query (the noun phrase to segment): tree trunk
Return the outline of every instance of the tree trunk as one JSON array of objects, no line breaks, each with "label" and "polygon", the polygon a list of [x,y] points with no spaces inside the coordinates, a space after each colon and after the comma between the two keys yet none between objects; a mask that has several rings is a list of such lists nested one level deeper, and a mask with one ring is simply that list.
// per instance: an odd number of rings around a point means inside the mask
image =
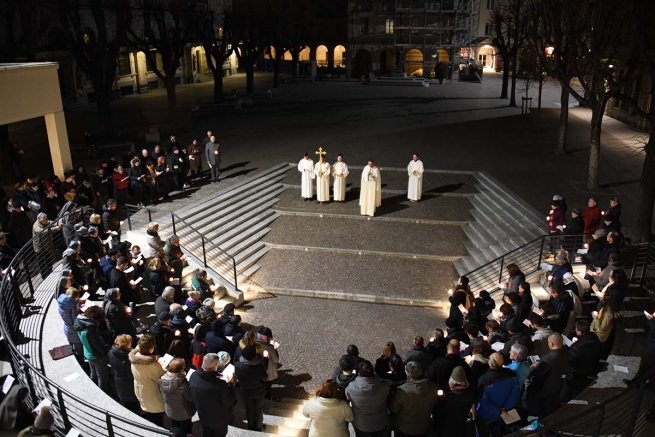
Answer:
[{"label": "tree trunk", "polygon": [[542,93],[544,80],[543,77],[539,80],[538,97],[538,110],[539,114],[541,114],[542,100]]},{"label": "tree trunk", "polygon": [[8,129],[8,125],[0,125],[0,156],[4,157],[0,161],[0,181],[2,185],[13,185],[16,181],[14,177],[14,170],[11,162],[9,158],[11,148]]},{"label": "tree trunk", "polygon": [[245,66],[246,72],[247,86],[246,93],[249,94],[253,94],[254,92],[254,68],[252,62],[248,61],[246,67]]},{"label": "tree trunk", "polygon": [[[655,117],[651,116],[655,113],[655,90],[651,89],[651,99],[649,111],[651,115],[649,134],[649,139],[644,148],[645,155],[641,178],[637,198],[638,200],[636,217],[630,235],[633,244],[650,241],[652,229],[653,211],[655,204]],[[655,74],[650,75],[651,80],[655,80]]]},{"label": "tree trunk", "polygon": [[[516,107],[516,85],[517,65],[517,61],[516,56],[512,61],[511,65],[512,71],[511,90],[509,107]],[[526,91],[526,96],[527,94],[527,89]]]},{"label": "tree trunk", "polygon": [[509,75],[509,67],[508,63],[504,61],[504,57],[503,59],[503,75],[501,93],[500,98],[502,99],[506,99],[508,95]]},{"label": "tree trunk", "polygon": [[273,82],[273,88],[279,88],[280,82],[280,64],[281,60],[277,59],[273,62],[274,69]]},{"label": "tree trunk", "polygon": [[569,93],[567,89],[562,86],[560,101],[561,108],[560,111],[559,127],[558,142],[556,153],[561,155],[566,154],[567,139],[568,117],[568,107]]},{"label": "tree trunk", "polygon": [[591,123],[590,146],[589,169],[587,184],[587,189],[590,191],[598,191],[599,187],[600,148],[601,144],[601,132],[603,115],[602,106],[597,102],[592,102],[592,118]]},{"label": "tree trunk", "polygon": [[169,114],[170,115],[175,111],[176,105],[176,91],[175,74],[166,76],[165,84],[167,93],[167,99]]},{"label": "tree trunk", "polygon": [[212,70],[213,78],[214,78],[213,99],[214,103],[221,103],[223,100],[223,88],[224,90],[223,84],[222,67]]},{"label": "tree trunk", "polygon": [[298,68],[299,52],[293,51],[292,52],[292,62],[293,78],[296,79],[298,78]]},{"label": "tree trunk", "polygon": [[111,109],[111,95],[107,92],[105,87],[101,85],[96,86],[94,82],[95,95],[99,121],[103,124],[104,135],[107,139],[111,139],[114,137],[113,120]]}]

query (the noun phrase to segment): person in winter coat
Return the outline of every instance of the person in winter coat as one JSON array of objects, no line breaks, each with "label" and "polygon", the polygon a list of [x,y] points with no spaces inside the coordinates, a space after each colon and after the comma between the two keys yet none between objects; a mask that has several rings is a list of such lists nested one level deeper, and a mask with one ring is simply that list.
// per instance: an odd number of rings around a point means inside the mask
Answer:
[{"label": "person in winter coat", "polygon": [[519,286],[518,294],[520,298],[519,306],[518,307],[517,316],[521,322],[528,318],[532,312],[533,304],[533,298],[531,292],[530,284],[526,282],[522,282]]},{"label": "person in winter coat", "polygon": [[237,402],[235,390],[233,384],[234,376],[228,377],[227,381],[222,379],[217,371],[219,366],[219,359],[217,355],[209,353],[203,358],[202,367],[191,375],[189,382],[189,386],[199,417],[203,432],[203,437],[227,437],[228,425],[233,421],[233,408]]},{"label": "person in winter coat", "polygon": [[128,191],[128,187],[130,183],[129,179],[129,175],[124,171],[123,165],[119,164],[116,168],[112,175],[112,182],[114,186],[114,198],[121,206],[126,204],[127,197]]},{"label": "person in winter coat", "polygon": [[418,363],[411,361],[406,364],[405,369],[408,378],[407,382],[399,387],[396,392],[389,408],[391,412],[395,415],[395,430],[397,435],[425,435],[429,431],[431,424],[431,414],[438,397],[436,384],[431,380],[423,377],[424,371]]},{"label": "person in winter coat", "polygon": [[223,351],[228,353],[234,357],[235,347],[233,343],[225,337],[224,328],[222,324],[217,320],[212,323],[211,326],[212,330],[208,332],[205,338],[206,348],[207,352],[212,353],[217,353]]},{"label": "person in winter coat", "polygon": [[344,401],[339,399],[339,392],[337,384],[331,380],[323,381],[321,386],[316,392],[316,397],[309,400],[303,408],[302,414],[311,420],[310,424],[309,437],[349,437],[348,423],[354,420],[353,409]]},{"label": "person in winter coat", "polygon": [[108,360],[107,362],[108,347],[101,335],[99,328],[100,322],[104,315],[103,311],[100,307],[94,306],[87,307],[83,314],[79,314],[74,323],[74,328],[77,332],[84,349],[84,356],[88,361],[90,365],[90,376],[92,380],[97,380],[97,384],[105,393],[110,394],[109,381]]},{"label": "person in winter coat", "polygon": [[130,163],[130,167],[128,170],[128,176],[130,183],[130,185],[133,191],[135,200],[137,202],[137,206],[143,207],[145,184],[145,175],[142,170],[141,166],[141,162],[138,158],[134,158]]},{"label": "person in winter coat", "polygon": [[196,177],[200,175],[200,173],[203,169],[203,164],[204,158],[202,148],[195,139],[194,139],[187,149],[187,154],[189,162],[189,167],[191,174],[191,176]]},{"label": "person in winter coat", "polygon": [[180,153],[179,147],[174,147],[173,152],[168,156],[167,161],[168,169],[173,178],[175,182],[175,185],[178,191],[181,191],[189,186],[185,186],[184,181],[186,165],[186,159],[185,155]]},{"label": "person in winter coat", "polygon": [[382,377],[389,372],[389,361],[392,356],[396,355],[396,350],[394,342],[387,342],[382,349],[382,355],[376,360],[375,367],[375,372],[378,376]]},{"label": "person in winter coat", "polygon": [[585,225],[584,234],[591,234],[595,232],[598,228],[601,222],[601,211],[597,205],[598,199],[594,197],[590,197],[588,201],[588,207],[584,211],[582,215]]},{"label": "person in winter coat", "polygon": [[614,327],[618,319],[622,318],[625,312],[618,304],[614,296],[608,294],[604,296],[603,307],[597,312],[592,312],[593,320],[591,324],[591,331],[597,335],[601,343],[601,353],[600,358],[606,361],[610,353],[614,342],[615,332]]},{"label": "person in winter coat", "polygon": [[550,301],[555,308],[556,318],[552,319],[549,325],[555,333],[565,334],[564,331],[568,323],[571,313],[574,309],[574,303],[571,295],[564,291],[562,287],[556,284],[552,284],[547,288],[550,295]]},{"label": "person in winter coat", "polygon": [[174,276],[179,279],[183,278],[182,277],[182,273],[186,257],[183,253],[179,245],[180,241],[178,235],[173,235],[166,241],[166,245],[164,250],[166,255],[166,262],[174,271]]},{"label": "person in winter coat", "polygon": [[438,328],[434,330],[426,349],[432,356],[433,360],[439,357],[442,357],[446,355],[446,350],[448,342],[442,329]]},{"label": "person in winter coat", "polygon": [[225,325],[225,337],[231,337],[231,341],[235,344],[238,344],[241,339],[245,333],[244,329],[241,326],[242,320],[240,315],[234,315],[230,317],[230,320],[227,325]]},{"label": "person in winter coat", "polygon": [[[571,213],[571,220],[567,227],[564,229],[563,234],[567,236],[564,240],[562,246],[569,254],[569,259],[575,259],[575,255],[578,249],[583,249],[583,239],[582,234],[584,234],[584,229],[585,225],[582,216],[582,211],[580,208],[574,207]],[[581,235],[578,237],[571,237],[574,235]]]},{"label": "person in winter coat", "polygon": [[478,436],[483,437],[495,436],[500,436],[504,435],[505,425],[500,415],[502,409],[509,411],[517,406],[520,396],[520,389],[515,371],[503,367],[504,359],[500,353],[493,353],[489,359],[489,365],[490,369],[479,379],[478,383],[477,396],[478,400],[476,425]]},{"label": "person in winter coat", "polygon": [[464,343],[469,344],[469,338],[465,332],[461,325],[459,325],[457,319],[453,317],[448,317],[446,320],[447,332],[446,339],[449,341],[455,339],[459,341]]},{"label": "person in winter coat", "polygon": [[192,418],[196,410],[186,377],[184,360],[180,358],[174,358],[168,365],[166,369],[166,373],[162,375],[158,382],[160,390],[164,400],[164,407],[166,415],[171,421],[173,428],[180,428],[185,435],[191,433],[192,427]]},{"label": "person in winter coat", "polygon": [[106,169],[102,165],[98,165],[91,177],[91,182],[96,198],[96,210],[99,211],[101,206],[106,204],[113,192],[113,185],[111,177],[107,176],[105,173]]},{"label": "person in winter coat", "polygon": [[343,355],[339,360],[339,368],[341,369],[340,373],[336,375],[333,379],[337,383],[339,390],[339,398],[342,400],[346,400],[345,390],[351,382],[352,382],[356,379],[356,375],[354,365],[354,360],[349,355]]},{"label": "person in winter coat", "polygon": [[139,401],[141,408],[146,414],[147,419],[159,426],[163,426],[164,401],[161,393],[159,389],[159,378],[166,373],[158,361],[158,357],[155,353],[156,342],[154,337],[149,334],[145,334],[139,339],[137,347],[129,353],[129,359],[134,380],[134,388],[135,394]]},{"label": "person in winter coat", "polygon": [[655,316],[649,313],[646,317],[649,330],[644,343],[644,349],[637,374],[633,378],[632,380],[624,379],[623,381],[627,386],[639,379],[655,366]]},{"label": "person in winter coat", "polygon": [[73,348],[77,360],[80,366],[84,366],[84,350],[83,345],[74,326],[77,316],[81,313],[79,298],[80,295],[78,290],[73,287],[69,287],[64,294],[59,295],[57,299],[58,307],[58,311],[64,322],[64,333],[69,343]]},{"label": "person in winter coat", "polygon": [[19,202],[14,201],[12,204],[13,209],[9,219],[8,230],[11,230],[14,240],[13,242],[15,247],[22,248],[32,237],[32,223],[27,214],[23,209]]},{"label": "person in winter coat", "polygon": [[[193,328],[198,323],[198,319],[196,313],[196,311],[202,307],[202,302],[200,299],[200,293],[196,291],[190,290],[187,293],[188,297],[184,303],[187,308],[186,312],[188,316],[190,316],[192,320],[190,324]],[[239,342],[236,340],[235,344]]]},{"label": "person in winter coat", "polygon": [[566,373],[569,366],[569,361],[566,349],[564,348],[562,336],[558,333],[554,333],[549,336],[548,341],[550,352],[531,367],[531,371],[526,382],[526,388],[522,403],[528,414],[542,418],[547,416],[560,407],[560,396],[564,382],[563,377]]},{"label": "person in winter coat", "polygon": [[154,337],[156,342],[155,353],[159,356],[166,354],[174,338],[174,334],[171,330],[170,325],[170,321],[172,317],[169,311],[167,310],[157,314],[157,320],[149,329],[149,333]]},{"label": "person in winter coat", "polygon": [[551,209],[550,213],[548,217],[548,228],[550,236],[550,252],[553,256],[556,252],[558,241],[557,235],[561,234],[564,230],[566,226],[566,220],[563,210],[562,212],[560,201],[554,200],[551,204]]},{"label": "person in winter coat", "polygon": [[505,359],[505,362],[510,362],[510,354],[511,346],[515,344],[521,344],[529,350],[532,345],[531,336],[523,329],[524,325],[516,318],[512,318],[507,324],[506,329],[510,335],[509,339],[505,343],[502,353]]},{"label": "person in winter coat", "polygon": [[121,226],[119,217],[117,209],[117,201],[113,199],[109,199],[102,209],[103,210],[102,217],[103,226],[106,232],[111,232],[113,231],[118,233],[118,239],[120,240]]},{"label": "person in winter coat", "polygon": [[576,336],[577,340],[570,346],[568,351],[569,367],[566,372],[567,398],[563,400],[567,401],[575,397],[591,382],[589,378],[593,378],[597,375],[600,365],[599,361],[602,347],[597,335],[590,330],[590,324],[585,320],[578,320],[575,325]]},{"label": "person in winter coat", "polygon": [[449,379],[449,386],[450,390],[444,394],[439,403],[435,420],[437,424],[438,436],[466,436],[466,425],[467,417],[470,412],[475,401],[475,392],[470,386],[463,368],[458,365],[453,371]]},{"label": "person in winter coat", "polygon": [[120,291],[120,298],[124,305],[128,306],[133,302],[137,301],[134,291],[136,288],[134,281],[128,281],[125,273],[123,272],[129,267],[129,262],[127,258],[123,257],[119,257],[116,262],[116,265],[109,275],[109,286],[113,288],[118,288]]},{"label": "person in winter coat", "polygon": [[257,349],[255,345],[249,345],[244,348],[241,356],[238,361],[235,361],[235,377],[238,383],[245,402],[247,420],[249,429],[256,431],[263,431],[263,423],[264,401],[266,393],[266,383],[267,375],[263,357],[257,354]]},{"label": "person in winter coat", "polygon": [[156,302],[169,284],[168,275],[162,268],[161,260],[155,257],[149,261],[148,266],[149,288],[151,296],[153,302]]},{"label": "person in winter coat", "polygon": [[450,308],[449,316],[455,318],[459,326],[463,326],[464,322],[464,315],[461,309],[468,310],[472,304],[475,298],[468,285],[469,281],[467,277],[464,276],[460,278],[455,290],[449,298]]},{"label": "person in winter coat", "polygon": [[503,366],[510,369],[516,373],[521,393],[523,393],[525,380],[528,378],[530,371],[530,365],[527,360],[528,354],[528,349],[524,346],[516,342],[512,347],[509,355],[510,361],[508,365]]},{"label": "person in winter coat", "polygon": [[506,295],[512,292],[518,292],[521,283],[525,282],[525,275],[521,271],[519,267],[515,263],[511,263],[506,266],[506,270],[508,274],[509,278],[507,283],[503,284],[504,294]]},{"label": "person in winter coat", "polygon": [[271,344],[273,341],[273,335],[271,329],[267,327],[261,327],[257,333],[257,343],[263,348],[263,356],[268,359],[267,372],[267,393],[266,398],[270,399],[272,394],[271,391],[273,381],[278,378],[277,366],[279,362],[279,353],[278,349],[279,345],[278,343]]},{"label": "person in winter coat", "polygon": [[374,436],[380,435],[386,429],[387,409],[387,397],[389,393],[389,384],[381,380],[375,373],[373,365],[369,361],[363,360],[358,367],[358,377],[345,389],[346,397],[351,403],[354,417],[353,426],[357,435]]},{"label": "person in winter coat", "polygon": [[205,145],[205,158],[208,165],[210,169],[211,181],[212,183],[219,182],[220,176],[221,152],[220,142],[219,144],[214,134],[208,138],[211,140]]},{"label": "person in winter coat", "polygon": [[417,362],[420,364],[422,369],[427,369],[431,363],[433,359],[432,355],[425,349],[424,344],[424,340],[422,336],[418,336],[414,338],[414,343],[412,349],[408,350],[404,360],[405,364],[411,361]]},{"label": "person in winter coat", "polygon": [[470,353],[471,357],[468,363],[471,370],[470,372],[471,378],[470,388],[472,389],[473,393],[477,393],[478,381],[481,376],[489,370],[489,358],[493,350],[487,341],[482,340],[475,343]]},{"label": "person in winter coat", "polygon": [[121,301],[121,291],[117,288],[111,288],[106,291],[103,301],[103,307],[108,327],[114,337],[124,334],[130,335],[135,338],[136,334],[136,330],[132,322],[128,309]]},{"label": "person in winter coat", "polygon": [[117,395],[120,402],[124,407],[136,414],[140,414],[140,410],[139,401],[135,394],[135,387],[134,380],[129,359],[129,354],[132,349],[133,337],[127,334],[122,334],[117,336],[111,349],[108,354],[108,360],[113,372]]},{"label": "person in winter coat", "polygon": [[159,177],[159,188],[158,186],[159,193],[164,199],[168,198],[170,193],[176,189],[175,184],[173,177],[169,170],[165,156],[160,156],[157,160],[155,167],[156,171],[160,174]]},{"label": "person in winter coat", "polygon": [[150,251],[150,257],[155,256],[159,252],[164,250],[166,243],[162,241],[158,233],[159,231],[159,223],[155,222],[151,222],[148,226],[147,231],[147,241]]},{"label": "person in winter coat", "polygon": [[454,339],[449,341],[447,348],[447,354],[443,357],[436,358],[428,368],[425,373],[425,377],[430,379],[436,384],[437,388],[444,391],[448,391],[448,379],[454,368],[461,365],[466,371],[468,380],[472,382],[472,377],[470,372],[470,368],[462,357],[460,357],[460,342]]}]

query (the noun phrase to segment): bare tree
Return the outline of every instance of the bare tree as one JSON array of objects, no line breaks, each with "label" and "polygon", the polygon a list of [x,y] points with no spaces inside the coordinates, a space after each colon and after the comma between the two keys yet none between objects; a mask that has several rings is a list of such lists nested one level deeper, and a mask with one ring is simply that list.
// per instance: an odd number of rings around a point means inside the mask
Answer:
[{"label": "bare tree", "polygon": [[229,58],[233,51],[230,44],[231,20],[231,13],[226,9],[219,11],[210,9],[199,13],[200,30],[200,34],[208,65],[214,79],[214,103],[220,103],[223,99],[223,65]]},{"label": "bare tree", "polygon": [[78,67],[90,78],[93,84],[99,119],[104,127],[105,134],[109,137],[113,137],[113,119],[110,106],[117,68],[117,58],[121,48],[127,44],[127,30],[131,24],[131,13],[128,0],[60,0],[60,18],[67,36],[69,49],[77,62]]},{"label": "bare tree", "polygon": [[523,47],[525,43],[529,19],[528,8],[532,0],[497,0],[491,15],[492,27],[492,34],[491,36],[492,44],[498,51],[502,58],[503,64],[503,79],[500,98],[507,98],[508,92],[509,78],[510,70],[512,73],[512,83],[509,106],[516,106],[516,78],[519,50]]},{"label": "bare tree", "polygon": [[280,80],[280,72],[281,66],[284,60],[284,56],[287,50],[287,41],[285,37],[288,21],[279,16],[270,16],[267,20],[266,26],[268,30],[266,37],[266,41],[265,54],[268,55],[273,63],[273,88],[279,88]]},{"label": "bare tree", "polygon": [[[135,17],[136,26],[130,28],[128,32],[132,45],[139,50],[143,51],[152,70],[165,85],[167,92],[169,115],[173,112],[176,106],[176,75],[187,44],[193,40],[196,28],[194,20],[197,16],[192,4],[184,0],[137,0],[137,10]],[[162,63],[158,62],[158,55]]]},{"label": "bare tree", "polygon": [[259,15],[249,16],[250,17],[235,16],[232,22],[231,42],[235,50],[241,66],[245,67],[246,73],[247,94],[252,94],[254,91],[254,65],[266,46],[266,36],[264,22]]}]

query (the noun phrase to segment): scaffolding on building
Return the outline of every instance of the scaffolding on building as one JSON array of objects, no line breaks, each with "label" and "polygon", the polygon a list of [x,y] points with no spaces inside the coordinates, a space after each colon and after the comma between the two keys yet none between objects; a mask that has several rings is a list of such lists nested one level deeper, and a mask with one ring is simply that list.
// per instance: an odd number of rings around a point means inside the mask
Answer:
[{"label": "scaffolding on building", "polygon": [[441,62],[447,62],[451,76],[460,64],[469,64],[472,60],[472,41],[477,34],[477,22],[479,10],[479,0],[395,0],[394,33],[394,43],[398,69],[402,72],[428,78],[434,75],[434,67]]}]

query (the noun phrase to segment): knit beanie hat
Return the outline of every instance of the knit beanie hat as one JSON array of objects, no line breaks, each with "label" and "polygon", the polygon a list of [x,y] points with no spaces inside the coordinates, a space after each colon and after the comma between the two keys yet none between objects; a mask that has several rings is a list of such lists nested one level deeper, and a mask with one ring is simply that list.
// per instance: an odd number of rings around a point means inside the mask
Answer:
[{"label": "knit beanie hat", "polygon": [[213,298],[206,298],[203,302],[203,306],[205,306],[209,308],[214,308],[215,302]]},{"label": "knit beanie hat", "polygon": [[224,351],[220,351],[217,355],[218,355],[219,365],[220,367],[224,367],[228,365],[230,362],[231,358],[230,354]]},{"label": "knit beanie hat", "polygon": [[453,369],[453,371],[451,375],[451,379],[455,382],[461,384],[467,383],[467,379],[466,374],[462,366],[458,366]]},{"label": "knit beanie hat", "polygon": [[35,429],[44,431],[46,430],[50,430],[54,423],[54,419],[50,411],[50,407],[42,407],[41,410],[35,419],[33,426]]},{"label": "knit beanie hat", "polygon": [[244,348],[242,352],[242,356],[248,361],[253,360],[256,356],[256,347],[253,345],[249,345]]}]

